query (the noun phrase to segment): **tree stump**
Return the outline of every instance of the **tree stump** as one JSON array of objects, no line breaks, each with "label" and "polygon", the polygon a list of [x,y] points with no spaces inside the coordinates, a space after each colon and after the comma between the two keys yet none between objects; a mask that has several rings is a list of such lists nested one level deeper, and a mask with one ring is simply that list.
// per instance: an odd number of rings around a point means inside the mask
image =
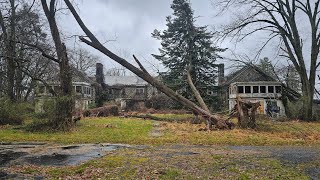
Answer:
[{"label": "tree stump", "polygon": [[256,126],[256,112],[259,106],[260,106],[260,102],[256,102],[254,103],[249,101],[245,101],[238,97],[237,99],[237,103],[234,108],[234,110],[233,114],[236,113],[237,113],[238,123],[240,128],[255,128]]}]

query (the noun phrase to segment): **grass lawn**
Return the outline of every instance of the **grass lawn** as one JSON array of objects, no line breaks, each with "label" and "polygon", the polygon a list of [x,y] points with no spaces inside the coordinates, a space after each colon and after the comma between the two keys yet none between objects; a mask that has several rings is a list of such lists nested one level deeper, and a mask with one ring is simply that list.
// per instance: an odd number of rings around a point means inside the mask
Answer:
[{"label": "grass lawn", "polygon": [[[259,120],[257,130],[246,130],[238,129],[222,131],[198,131],[206,125],[202,124],[197,125],[186,123],[155,121],[130,118],[109,117],[107,118],[89,118],[81,120],[74,129],[69,132],[51,133],[32,133],[24,131],[22,127],[6,126],[0,127],[0,142],[9,142],[36,141],[63,144],[96,143],[117,143],[153,145],[144,149],[126,148],[108,152],[105,156],[74,166],[53,167],[55,166],[15,165],[5,168],[0,168],[0,171],[9,172],[13,174],[22,174],[28,177],[38,176],[49,177],[53,179],[140,179],[311,179],[306,173],[307,169],[320,167],[318,158],[304,164],[284,163],[267,152],[233,150],[226,146],[196,146],[200,145],[301,145],[320,146],[320,123],[292,122],[275,122],[263,120]],[[181,118],[189,115],[157,115],[163,118]],[[161,132],[159,136],[152,135],[154,131]]]},{"label": "grass lawn", "polygon": [[[66,144],[87,143],[116,143],[135,144],[158,145],[176,143],[214,145],[320,145],[320,123],[292,122],[284,122],[258,121],[258,127],[254,130],[245,130],[239,129],[220,131],[197,131],[205,126],[203,124],[197,125],[185,123],[167,122],[156,122],[160,125],[154,127],[155,121],[130,118],[109,117],[107,118],[89,118],[81,120],[74,129],[69,132],[51,133],[42,132],[36,133],[27,132],[20,128],[12,126],[4,126],[0,127],[0,141],[5,142],[11,142],[34,141],[58,143]],[[189,115],[158,115],[158,116],[178,119]],[[154,128],[161,132],[161,136],[152,136],[151,131]]]}]

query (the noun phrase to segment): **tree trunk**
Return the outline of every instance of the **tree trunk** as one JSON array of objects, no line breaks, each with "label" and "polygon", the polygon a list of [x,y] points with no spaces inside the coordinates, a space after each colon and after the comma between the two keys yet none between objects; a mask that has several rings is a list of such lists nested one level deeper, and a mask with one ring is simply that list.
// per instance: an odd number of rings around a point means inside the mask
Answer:
[{"label": "tree trunk", "polygon": [[55,17],[55,0],[50,0],[50,6],[49,8],[45,0],[40,0],[44,11],[49,23],[51,33],[55,46],[59,63],[60,91],[57,98],[55,112],[55,116],[52,120],[52,124],[53,128],[59,130],[63,130],[68,129],[74,125],[74,121],[72,121],[72,112],[74,108],[74,101],[72,97],[72,75],[67,54],[67,51],[65,45],[61,40]]},{"label": "tree trunk", "polygon": [[305,74],[305,76],[301,76],[302,88],[302,94],[303,94],[302,98],[303,106],[303,110],[302,119],[307,121],[311,121],[313,118],[313,102],[314,90],[314,86],[311,85],[308,78]]},{"label": "tree trunk", "polygon": [[[202,109],[208,112],[210,112],[209,108],[208,107],[204,101],[200,93],[195,86],[192,80],[191,73],[191,67],[192,66],[188,67],[187,74],[187,81],[193,93],[196,98],[197,101]],[[206,118],[207,129],[212,129],[212,124],[211,120],[207,119]],[[198,119],[198,116],[197,117]]]},{"label": "tree trunk", "polygon": [[15,49],[16,51],[15,44],[15,25],[16,11],[15,0],[10,0],[10,7],[11,11],[10,18],[10,30],[9,37],[7,33],[7,38],[5,43],[7,46],[6,50],[7,58],[7,79],[8,83],[7,90],[7,94],[9,98],[11,101],[15,101],[16,100],[14,91],[15,73],[15,60],[16,54]]}]

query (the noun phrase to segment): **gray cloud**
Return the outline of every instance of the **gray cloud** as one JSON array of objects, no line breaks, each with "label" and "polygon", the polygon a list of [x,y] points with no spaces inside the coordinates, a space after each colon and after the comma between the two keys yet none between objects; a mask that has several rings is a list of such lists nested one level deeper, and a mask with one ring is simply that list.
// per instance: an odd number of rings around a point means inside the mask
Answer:
[{"label": "gray cloud", "polygon": [[[166,27],[165,17],[172,14],[172,11],[170,7],[172,0],[88,0],[84,0],[78,4],[78,8],[80,15],[86,24],[102,42],[116,38],[116,42],[110,42],[106,43],[107,47],[125,57],[131,59],[131,54],[136,54],[143,62],[147,68],[154,70],[153,64],[162,69],[160,63],[153,59],[150,54],[157,53],[160,46],[160,42],[150,36],[154,29],[164,30]],[[208,25],[210,30],[216,29],[230,20],[230,16],[226,16],[216,17],[217,11],[213,7],[210,0],[191,0],[192,7],[194,10],[198,25]],[[257,49],[257,45],[259,42],[253,40],[253,38],[250,38],[235,49],[234,43],[227,41],[217,44],[220,46],[253,56],[254,56],[252,49]],[[66,36],[70,36],[76,34],[83,34],[71,15],[66,16],[60,15],[60,21],[61,26],[66,32]],[[102,55],[100,56],[105,60],[104,64],[109,67],[117,67],[118,65]],[[94,53],[100,54],[94,50],[89,48],[87,48]],[[223,56],[230,56],[230,53],[224,53]],[[75,40],[69,40],[70,46]],[[145,57],[147,61],[144,60]]]}]

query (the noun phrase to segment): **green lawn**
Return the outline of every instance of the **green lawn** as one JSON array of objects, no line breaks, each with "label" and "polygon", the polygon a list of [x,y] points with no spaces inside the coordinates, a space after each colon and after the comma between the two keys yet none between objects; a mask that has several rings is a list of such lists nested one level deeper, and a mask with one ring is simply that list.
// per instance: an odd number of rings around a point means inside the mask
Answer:
[{"label": "green lawn", "polygon": [[[320,145],[320,123],[292,122],[284,122],[258,121],[258,128],[254,130],[248,130],[238,129],[221,131],[199,131],[199,129],[204,127],[204,124],[196,125],[187,123],[165,122],[162,121],[158,127],[153,127],[154,121],[131,118],[107,117],[109,118],[89,118],[81,120],[74,129],[69,132],[51,133],[44,132],[38,133],[34,133],[28,132],[20,128],[12,126],[4,126],[0,127],[0,141],[5,142],[12,142],[33,141],[59,143],[67,144],[86,143],[115,143],[156,145],[176,143],[215,145]],[[161,131],[162,136],[151,136],[152,128],[156,128]],[[175,118],[173,114],[169,118]],[[169,115],[161,115],[164,117]]]},{"label": "green lawn", "polygon": [[32,141],[51,142],[67,144],[74,143],[120,143],[137,144],[141,143],[148,138],[149,133],[152,127],[152,121],[145,121],[137,119],[127,119],[116,117],[110,117],[106,118],[87,119],[81,120],[74,129],[69,132],[50,133],[42,132],[26,132],[25,130],[16,128],[11,126],[0,128],[0,141],[11,142]]}]

